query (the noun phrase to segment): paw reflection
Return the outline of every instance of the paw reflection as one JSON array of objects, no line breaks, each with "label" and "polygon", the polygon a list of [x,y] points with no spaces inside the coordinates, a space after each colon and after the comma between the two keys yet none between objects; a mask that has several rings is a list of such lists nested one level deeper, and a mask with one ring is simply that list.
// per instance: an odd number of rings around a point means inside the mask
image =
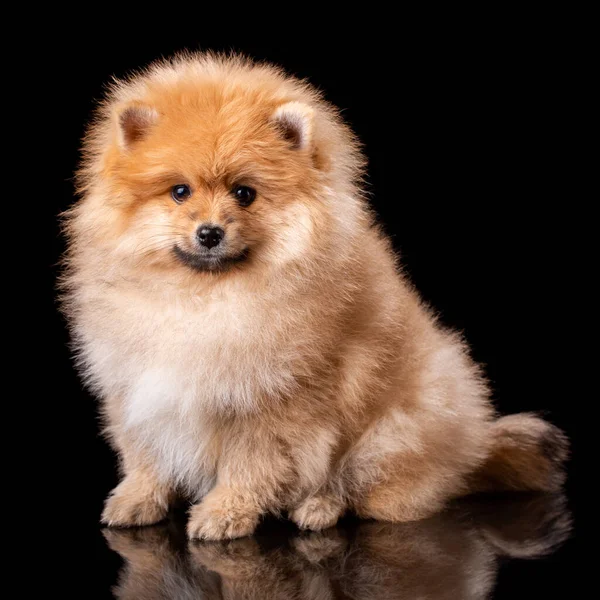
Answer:
[{"label": "paw reflection", "polygon": [[498,557],[533,558],[546,555],[558,547],[569,535],[571,523],[563,495],[520,495],[464,501],[432,519],[406,524],[393,524],[370,521],[351,521],[321,532],[281,534],[278,523],[272,523],[254,537],[224,542],[187,541],[184,526],[172,520],[157,526],[133,530],[107,530],[105,536],[110,547],[126,560],[114,593],[119,600],[138,600],[199,598],[209,600],[333,600],[337,598],[385,600],[411,598],[483,600],[489,596],[495,582]]},{"label": "paw reflection", "polygon": [[293,548],[297,551],[298,555],[313,564],[321,563],[328,558],[341,555],[347,547],[347,542],[341,529],[330,529],[323,532],[314,532],[296,537],[291,542]]}]

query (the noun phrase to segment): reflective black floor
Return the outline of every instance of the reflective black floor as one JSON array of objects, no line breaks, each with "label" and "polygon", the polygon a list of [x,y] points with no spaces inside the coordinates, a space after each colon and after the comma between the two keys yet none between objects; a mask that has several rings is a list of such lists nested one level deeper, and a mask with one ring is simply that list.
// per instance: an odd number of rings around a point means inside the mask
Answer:
[{"label": "reflective black floor", "polygon": [[507,495],[462,501],[434,518],[416,523],[392,524],[343,519],[337,527],[321,533],[301,533],[287,521],[266,520],[254,537],[223,543],[187,542],[185,535],[185,513],[176,510],[165,523],[151,527],[127,530],[107,529],[97,533],[105,537],[95,559],[97,580],[81,598],[116,598],[126,600],[177,599],[301,600],[374,599],[447,600],[559,598],[567,597],[575,555],[572,519],[563,495]]}]

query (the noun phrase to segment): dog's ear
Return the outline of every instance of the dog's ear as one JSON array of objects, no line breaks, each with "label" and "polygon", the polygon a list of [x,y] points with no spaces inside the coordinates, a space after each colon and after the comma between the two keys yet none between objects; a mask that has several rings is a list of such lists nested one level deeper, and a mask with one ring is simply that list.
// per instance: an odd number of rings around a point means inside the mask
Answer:
[{"label": "dog's ear", "polygon": [[150,129],[158,121],[158,112],[153,108],[147,105],[139,103],[134,103],[125,106],[118,109],[116,117],[117,121],[118,137],[119,144],[122,148],[127,149],[146,136]]},{"label": "dog's ear", "polygon": [[312,141],[314,113],[311,107],[300,102],[292,101],[279,106],[272,115],[271,121],[277,128],[282,136],[290,145],[293,149],[300,150],[305,150],[311,147]]}]

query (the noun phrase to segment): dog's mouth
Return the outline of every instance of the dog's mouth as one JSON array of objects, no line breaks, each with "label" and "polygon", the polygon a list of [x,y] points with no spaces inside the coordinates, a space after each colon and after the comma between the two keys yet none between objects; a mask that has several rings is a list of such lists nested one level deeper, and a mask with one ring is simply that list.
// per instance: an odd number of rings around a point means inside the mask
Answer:
[{"label": "dog's mouth", "polygon": [[221,272],[226,270],[247,260],[249,253],[249,249],[245,248],[238,254],[226,256],[222,254],[216,255],[195,253],[184,250],[177,245],[172,248],[174,254],[180,262],[193,269],[200,272]]}]

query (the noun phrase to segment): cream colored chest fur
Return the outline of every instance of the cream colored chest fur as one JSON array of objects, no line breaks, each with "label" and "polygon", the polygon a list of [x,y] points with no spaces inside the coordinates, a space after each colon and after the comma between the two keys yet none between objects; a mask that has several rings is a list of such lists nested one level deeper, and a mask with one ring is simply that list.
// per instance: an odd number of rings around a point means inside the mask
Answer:
[{"label": "cream colored chest fur", "polygon": [[153,454],[161,474],[195,488],[210,484],[216,467],[214,458],[203,452],[212,436],[206,415],[212,411],[250,411],[264,398],[291,389],[294,383],[294,364],[299,358],[297,352],[298,337],[288,339],[274,317],[249,301],[229,301],[222,299],[170,304],[134,301],[123,294],[106,292],[85,306],[82,352],[89,377],[104,397],[118,398],[122,404],[122,423],[119,424],[137,444]]}]

